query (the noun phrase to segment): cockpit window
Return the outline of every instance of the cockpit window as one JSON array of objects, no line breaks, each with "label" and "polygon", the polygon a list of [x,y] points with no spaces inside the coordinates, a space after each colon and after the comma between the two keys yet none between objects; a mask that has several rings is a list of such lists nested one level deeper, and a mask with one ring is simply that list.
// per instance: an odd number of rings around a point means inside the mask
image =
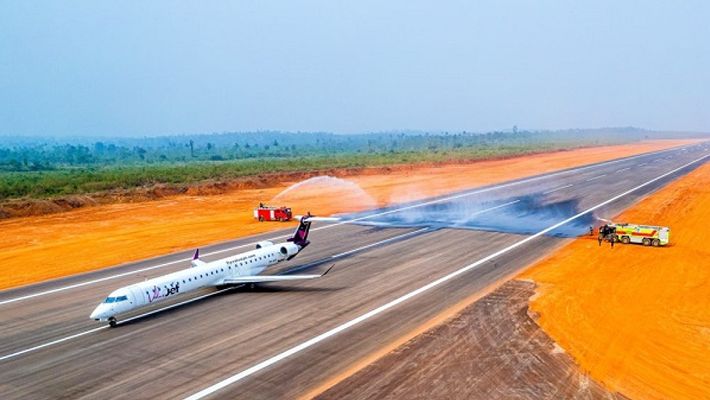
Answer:
[{"label": "cockpit window", "polygon": [[112,303],[116,302],[127,301],[127,295],[123,295],[125,296],[107,297],[104,302],[105,303]]}]

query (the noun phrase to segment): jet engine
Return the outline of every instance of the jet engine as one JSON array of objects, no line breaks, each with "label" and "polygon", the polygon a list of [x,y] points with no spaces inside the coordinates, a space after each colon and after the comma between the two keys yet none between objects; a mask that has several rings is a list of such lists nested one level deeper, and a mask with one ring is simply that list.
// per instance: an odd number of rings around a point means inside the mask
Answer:
[{"label": "jet engine", "polygon": [[298,253],[300,249],[299,248],[296,244],[288,242],[289,243],[284,243],[280,248],[280,252],[282,257],[284,258],[288,258],[289,259],[293,257]]},{"label": "jet engine", "polygon": [[260,249],[264,247],[272,246],[274,243],[270,241],[261,241],[256,244],[256,249]]}]

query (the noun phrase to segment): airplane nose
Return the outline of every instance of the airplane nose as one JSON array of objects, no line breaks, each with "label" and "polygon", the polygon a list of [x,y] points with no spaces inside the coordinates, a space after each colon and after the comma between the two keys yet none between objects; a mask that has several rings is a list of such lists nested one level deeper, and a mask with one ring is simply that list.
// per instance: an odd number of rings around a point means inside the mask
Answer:
[{"label": "airplane nose", "polygon": [[99,319],[102,317],[103,311],[103,307],[100,305],[91,313],[90,318],[90,319],[94,320]]}]

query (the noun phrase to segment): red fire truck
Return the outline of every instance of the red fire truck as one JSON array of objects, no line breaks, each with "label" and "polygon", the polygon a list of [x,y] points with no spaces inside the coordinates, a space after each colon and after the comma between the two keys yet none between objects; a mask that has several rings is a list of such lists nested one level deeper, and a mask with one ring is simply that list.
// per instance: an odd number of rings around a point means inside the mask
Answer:
[{"label": "red fire truck", "polygon": [[287,207],[274,207],[266,205],[262,203],[254,211],[254,218],[261,222],[266,221],[278,221],[282,222],[292,220],[292,212],[291,208]]}]

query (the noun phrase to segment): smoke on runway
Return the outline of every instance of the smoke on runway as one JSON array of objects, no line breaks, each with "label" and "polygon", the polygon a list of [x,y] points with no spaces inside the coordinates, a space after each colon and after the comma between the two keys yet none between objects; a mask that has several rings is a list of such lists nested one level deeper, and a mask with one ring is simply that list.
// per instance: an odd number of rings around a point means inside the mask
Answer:
[{"label": "smoke on runway", "polygon": [[[451,228],[468,229],[523,234],[533,234],[564,220],[580,212],[579,201],[576,199],[551,202],[543,196],[537,195],[530,195],[493,201],[473,202],[462,199],[419,207],[377,217],[367,220],[376,223],[383,223],[396,226],[429,226],[439,228]],[[574,237],[588,232],[589,226],[594,224],[596,218],[590,214],[581,217],[549,233],[549,235],[564,237]]]}]

